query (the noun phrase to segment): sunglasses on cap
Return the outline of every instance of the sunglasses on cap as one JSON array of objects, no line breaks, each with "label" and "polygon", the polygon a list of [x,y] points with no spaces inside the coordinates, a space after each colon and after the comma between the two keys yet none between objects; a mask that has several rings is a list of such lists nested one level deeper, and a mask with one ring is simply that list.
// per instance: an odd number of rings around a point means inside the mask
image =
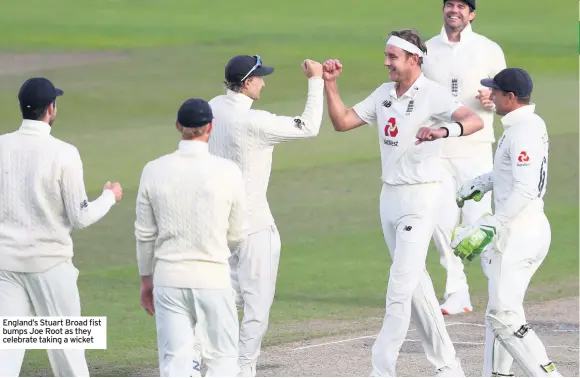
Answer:
[{"label": "sunglasses on cap", "polygon": [[240,81],[241,82],[248,78],[249,75],[258,68],[262,66],[262,61],[260,56],[259,55],[255,55],[254,58],[256,58],[256,63],[250,70]]}]

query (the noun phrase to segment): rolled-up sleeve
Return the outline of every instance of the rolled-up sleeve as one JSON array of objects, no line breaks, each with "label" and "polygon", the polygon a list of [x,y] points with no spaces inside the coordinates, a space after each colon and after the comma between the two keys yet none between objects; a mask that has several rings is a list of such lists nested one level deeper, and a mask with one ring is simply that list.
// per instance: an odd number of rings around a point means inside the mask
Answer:
[{"label": "rolled-up sleeve", "polygon": [[148,187],[150,173],[147,165],[142,172],[136,202],[136,220],[134,225],[135,229],[136,244],[138,268],[140,276],[146,276],[153,273],[154,261],[154,246],[158,234],[158,230],[152,206],[149,198]]},{"label": "rolled-up sleeve", "polygon": [[321,127],[324,105],[324,83],[322,79],[317,77],[308,79],[308,95],[303,113],[299,116],[290,117],[278,115],[264,111],[253,111],[252,125],[256,130],[259,137],[262,142],[268,145],[273,145],[284,142],[293,140],[310,138],[318,135]]},{"label": "rolled-up sleeve", "polygon": [[71,147],[65,154],[61,176],[61,193],[69,222],[73,228],[81,229],[90,226],[104,217],[116,202],[115,196],[113,192],[109,190],[104,190],[101,195],[95,201],[89,201],[86,192],[84,177],[83,164],[77,148]]}]

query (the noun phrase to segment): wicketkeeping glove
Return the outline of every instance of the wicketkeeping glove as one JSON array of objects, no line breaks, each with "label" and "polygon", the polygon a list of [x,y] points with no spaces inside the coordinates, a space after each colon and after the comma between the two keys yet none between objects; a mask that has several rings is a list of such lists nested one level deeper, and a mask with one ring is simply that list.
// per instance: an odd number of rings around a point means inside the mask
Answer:
[{"label": "wicketkeeping glove", "polygon": [[495,240],[496,236],[499,231],[500,226],[493,216],[485,216],[478,220],[477,224],[468,226],[460,226],[455,229],[452,236],[451,247],[454,251],[454,254],[464,260],[471,261],[483,253]]},{"label": "wicketkeeping glove", "polygon": [[492,189],[493,185],[492,177],[491,172],[478,177],[463,185],[458,192],[456,198],[456,202],[458,207],[462,208],[466,200],[474,200],[478,202],[482,199],[485,194]]}]

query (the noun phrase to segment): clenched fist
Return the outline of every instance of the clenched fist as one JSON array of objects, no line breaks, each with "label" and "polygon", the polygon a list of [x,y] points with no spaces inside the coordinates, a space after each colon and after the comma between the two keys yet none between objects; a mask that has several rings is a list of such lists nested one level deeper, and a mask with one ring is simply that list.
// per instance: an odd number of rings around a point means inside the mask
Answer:
[{"label": "clenched fist", "polygon": [[105,184],[104,189],[107,190],[111,190],[114,194],[117,202],[121,200],[123,195],[123,193],[121,185],[117,182],[112,183],[109,181]]},{"label": "clenched fist", "polygon": [[491,90],[487,89],[482,89],[478,90],[479,94],[476,97],[484,108],[490,110],[494,108],[494,102],[490,99],[491,94]]},{"label": "clenched fist", "polygon": [[328,59],[330,60],[325,61],[323,65],[323,79],[326,81],[332,81],[336,80],[342,71],[342,65],[340,61],[336,59]]},{"label": "clenched fist", "polygon": [[428,141],[433,141],[441,138],[445,138],[447,134],[447,131],[443,129],[435,129],[428,127],[423,127],[418,130],[416,137],[418,140],[414,143],[417,145],[423,142]]},{"label": "clenched fist", "polygon": [[305,74],[308,78],[317,77],[322,77],[323,73],[323,71],[322,64],[316,61],[308,59],[305,59],[302,64],[302,69]]}]

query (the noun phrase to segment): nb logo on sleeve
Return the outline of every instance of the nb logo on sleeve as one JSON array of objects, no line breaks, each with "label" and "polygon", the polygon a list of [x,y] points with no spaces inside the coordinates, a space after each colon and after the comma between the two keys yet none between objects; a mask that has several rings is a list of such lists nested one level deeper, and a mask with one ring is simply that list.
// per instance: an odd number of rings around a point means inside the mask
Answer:
[{"label": "nb logo on sleeve", "polygon": [[87,200],[85,200],[81,202],[80,207],[81,210],[86,209],[88,207],[88,203]]}]

